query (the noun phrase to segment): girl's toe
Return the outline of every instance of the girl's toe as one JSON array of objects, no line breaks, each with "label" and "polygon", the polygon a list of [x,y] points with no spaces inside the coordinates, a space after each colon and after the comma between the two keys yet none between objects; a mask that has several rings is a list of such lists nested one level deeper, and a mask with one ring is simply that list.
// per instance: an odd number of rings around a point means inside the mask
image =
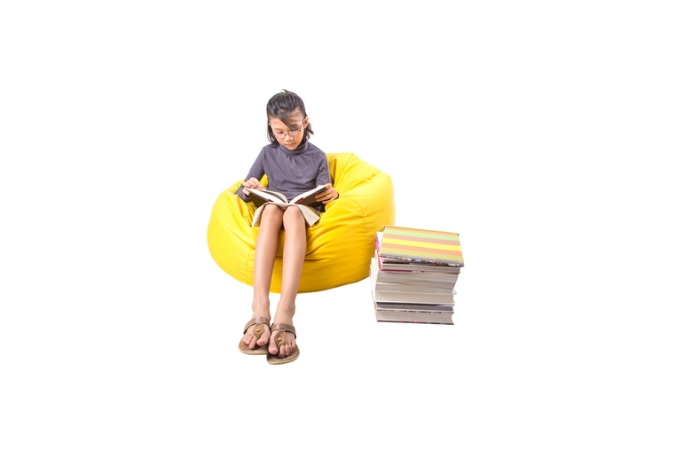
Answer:
[{"label": "girl's toe", "polygon": [[271,354],[275,355],[278,353],[278,349],[275,342],[274,343],[274,339],[270,339],[269,341],[268,350]]},{"label": "girl's toe", "polygon": [[269,331],[265,331],[258,340],[257,343],[258,346],[263,346],[268,343],[269,339]]}]

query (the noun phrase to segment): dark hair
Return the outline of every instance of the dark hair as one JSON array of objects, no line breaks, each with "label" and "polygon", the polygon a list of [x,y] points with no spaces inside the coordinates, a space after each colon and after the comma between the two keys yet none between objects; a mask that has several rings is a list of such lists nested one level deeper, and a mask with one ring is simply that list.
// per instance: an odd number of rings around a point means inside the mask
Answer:
[{"label": "dark hair", "polygon": [[[287,123],[288,116],[299,110],[303,118],[307,116],[305,109],[304,103],[300,97],[293,92],[286,90],[282,90],[269,99],[267,106],[267,114],[268,118],[267,133],[269,141],[273,144],[279,144],[269,123],[269,118],[275,118],[280,120],[290,128],[288,121]],[[310,124],[308,123],[304,131],[303,138],[300,145],[304,144],[309,139],[309,135],[314,133]]]}]

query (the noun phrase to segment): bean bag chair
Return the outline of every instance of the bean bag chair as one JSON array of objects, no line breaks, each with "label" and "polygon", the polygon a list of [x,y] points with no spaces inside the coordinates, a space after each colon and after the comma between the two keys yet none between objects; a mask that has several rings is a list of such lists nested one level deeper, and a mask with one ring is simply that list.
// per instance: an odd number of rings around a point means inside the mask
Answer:
[{"label": "bean bag chair", "polygon": [[[307,228],[307,249],[299,286],[300,293],[324,290],[360,281],[369,276],[370,261],[374,254],[374,235],[385,225],[395,225],[395,206],[392,180],[389,176],[351,153],[334,153],[327,155],[333,185],[340,195],[338,199],[327,204],[319,222]],[[239,180],[219,196],[212,210],[207,232],[208,248],[214,260],[228,274],[240,281],[252,286],[254,269],[255,245],[258,229],[251,227],[255,206],[240,199],[235,193],[243,180]],[[285,235],[282,229],[280,236],[271,282],[271,292],[279,293],[281,288],[282,258]],[[266,186],[267,180],[264,176],[260,183]]]}]

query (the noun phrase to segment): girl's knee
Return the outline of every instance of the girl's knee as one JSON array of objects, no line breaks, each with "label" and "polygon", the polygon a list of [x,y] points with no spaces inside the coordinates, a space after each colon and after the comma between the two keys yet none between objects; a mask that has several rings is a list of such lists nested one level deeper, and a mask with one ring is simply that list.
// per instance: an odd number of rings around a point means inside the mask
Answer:
[{"label": "girl's knee", "polygon": [[262,213],[262,217],[275,217],[279,216],[279,218],[282,214],[282,210],[278,207],[274,205],[270,204],[268,205],[267,205]]},{"label": "girl's knee", "polygon": [[299,208],[295,207],[288,207],[284,213],[283,218],[285,226],[287,225],[303,223],[304,225],[304,217],[301,212]]},{"label": "girl's knee", "polygon": [[282,220],[283,212],[280,208],[273,205],[267,205],[263,211],[261,218],[261,222],[274,222],[280,224]]}]

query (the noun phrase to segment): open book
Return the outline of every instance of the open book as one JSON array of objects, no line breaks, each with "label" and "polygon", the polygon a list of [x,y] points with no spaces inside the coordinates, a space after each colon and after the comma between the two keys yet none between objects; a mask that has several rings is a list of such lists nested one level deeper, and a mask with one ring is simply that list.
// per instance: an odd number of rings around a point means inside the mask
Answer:
[{"label": "open book", "polygon": [[298,207],[308,225],[311,226],[319,220],[319,212],[309,205],[317,204],[316,195],[326,190],[326,187],[323,185],[298,195],[289,202],[284,195],[277,192],[265,190],[249,189],[249,196],[258,207],[255,212],[252,221],[252,227],[259,226],[263,210],[270,204],[274,204],[283,209],[290,207]]},{"label": "open book", "polygon": [[300,194],[289,201],[283,194],[274,191],[254,189],[249,189],[249,196],[255,205],[259,207],[266,202],[271,202],[279,204],[300,204],[309,206],[319,202],[316,199],[316,195],[326,190],[326,185],[322,185]]}]

